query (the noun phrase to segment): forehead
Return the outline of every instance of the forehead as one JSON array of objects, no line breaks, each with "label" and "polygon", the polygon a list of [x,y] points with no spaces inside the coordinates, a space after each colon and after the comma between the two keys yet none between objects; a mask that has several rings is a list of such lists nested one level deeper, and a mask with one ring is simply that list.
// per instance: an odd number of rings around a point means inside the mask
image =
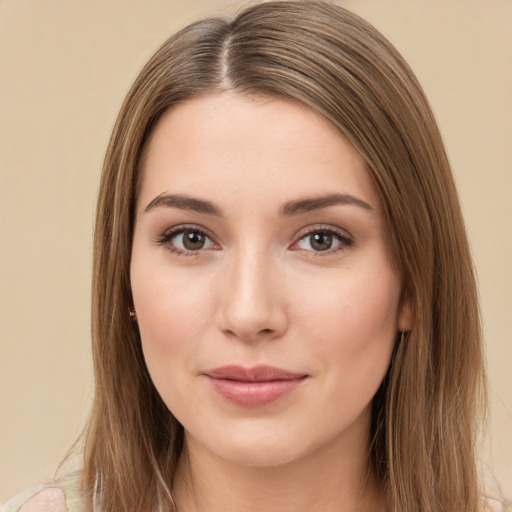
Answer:
[{"label": "forehead", "polygon": [[359,194],[365,200],[377,201],[376,192],[362,157],[330,122],[310,108],[291,100],[269,97],[248,97],[229,92],[192,99],[172,108],[164,114],[155,128],[148,143],[142,168],[142,186],[140,190],[140,202],[146,202],[162,192],[206,194],[210,196],[223,193],[238,195],[257,192],[261,197],[322,194],[331,192]]}]

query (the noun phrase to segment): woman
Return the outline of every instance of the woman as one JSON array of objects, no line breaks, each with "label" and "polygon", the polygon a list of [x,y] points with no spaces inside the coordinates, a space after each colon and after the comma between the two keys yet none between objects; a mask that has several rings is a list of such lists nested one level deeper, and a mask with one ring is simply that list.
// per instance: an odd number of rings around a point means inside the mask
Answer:
[{"label": "woman", "polygon": [[475,435],[484,396],[482,352],[475,284],[466,236],[450,169],[436,123],[416,78],[394,48],[372,27],[344,9],[324,2],[270,2],[248,8],[233,20],[210,19],[191,25],[169,39],[143,69],[122,106],[106,157],[97,211],[93,290],[93,342],[96,388],[91,420],[86,433],[83,470],[30,497],[21,510],[145,510],[282,510],[476,511],[485,509],[475,463]]}]

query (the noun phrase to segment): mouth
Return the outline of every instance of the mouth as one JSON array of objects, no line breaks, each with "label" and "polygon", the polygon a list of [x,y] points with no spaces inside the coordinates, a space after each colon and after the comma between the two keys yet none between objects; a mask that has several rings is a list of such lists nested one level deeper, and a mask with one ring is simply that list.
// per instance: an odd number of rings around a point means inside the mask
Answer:
[{"label": "mouth", "polygon": [[293,372],[272,366],[262,365],[250,368],[239,366],[226,366],[206,371],[204,375],[208,378],[214,390],[225,399],[240,406],[249,407],[258,407],[269,404],[291,393],[296,389],[308,378],[307,374]]}]

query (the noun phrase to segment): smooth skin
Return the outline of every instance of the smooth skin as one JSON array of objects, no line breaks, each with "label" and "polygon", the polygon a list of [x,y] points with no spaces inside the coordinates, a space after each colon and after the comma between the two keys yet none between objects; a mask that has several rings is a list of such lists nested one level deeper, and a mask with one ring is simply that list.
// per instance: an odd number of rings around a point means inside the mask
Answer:
[{"label": "smooth skin", "polygon": [[[389,235],[380,200],[361,156],[330,123],[307,107],[290,100],[265,97],[249,97],[229,92],[192,99],[169,110],[157,124],[147,148],[137,206],[131,268],[131,284],[146,363],[156,388],[185,431],[185,446],[173,487],[180,512],[260,511],[271,512],[386,510],[386,506],[368,460],[371,401],[386,372],[398,332],[412,328],[411,308],[401,302],[401,280],[390,260]],[[250,368],[263,363],[308,376],[295,391],[262,407],[247,407],[231,402],[216,392],[205,372],[230,364]]]}]

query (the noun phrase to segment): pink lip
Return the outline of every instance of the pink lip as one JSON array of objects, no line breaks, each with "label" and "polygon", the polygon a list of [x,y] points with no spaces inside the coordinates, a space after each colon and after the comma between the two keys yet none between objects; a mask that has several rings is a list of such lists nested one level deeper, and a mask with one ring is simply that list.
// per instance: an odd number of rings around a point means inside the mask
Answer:
[{"label": "pink lip", "polygon": [[268,404],[292,392],[306,379],[308,375],[291,372],[275,367],[262,365],[251,368],[247,368],[239,366],[226,366],[210,370],[204,373],[209,379],[215,391],[228,400],[242,406],[249,407],[256,407]]}]

